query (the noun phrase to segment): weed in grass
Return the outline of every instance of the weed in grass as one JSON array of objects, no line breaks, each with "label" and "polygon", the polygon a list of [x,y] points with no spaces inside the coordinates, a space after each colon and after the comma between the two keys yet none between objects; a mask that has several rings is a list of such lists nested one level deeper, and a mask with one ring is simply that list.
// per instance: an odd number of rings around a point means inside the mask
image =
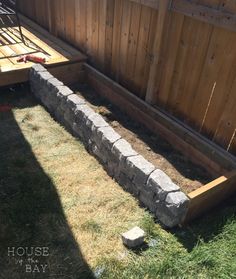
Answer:
[{"label": "weed in grass", "polygon": [[89,220],[85,222],[81,225],[81,229],[85,231],[97,234],[101,234],[102,230],[102,229],[101,225],[96,222],[97,221],[91,220]]}]

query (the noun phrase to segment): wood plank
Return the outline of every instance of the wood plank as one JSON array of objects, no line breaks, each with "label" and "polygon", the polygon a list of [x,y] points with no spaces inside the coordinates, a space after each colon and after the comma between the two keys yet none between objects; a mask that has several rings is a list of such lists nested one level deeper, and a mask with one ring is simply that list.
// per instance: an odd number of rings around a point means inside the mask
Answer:
[{"label": "wood plank", "polygon": [[190,203],[187,215],[183,223],[185,223],[199,216],[209,210],[213,208],[218,204],[236,192],[236,170],[225,175],[220,177],[206,185],[189,194],[188,195],[190,199]]},{"label": "wood plank", "polygon": [[98,48],[98,54],[97,60],[98,64],[98,68],[103,71],[105,70],[105,53],[106,35],[106,27],[107,9],[107,0],[100,0],[99,3],[99,29]]},{"label": "wood plank", "polygon": [[140,98],[144,99],[145,97],[145,92],[141,89],[147,85],[144,85],[145,81],[145,62],[147,58],[148,54],[147,49],[148,51],[148,45],[149,31],[151,27],[151,20],[152,10],[148,7],[142,6],[140,22],[140,27],[138,40],[137,47],[137,54],[135,67],[134,78],[134,92],[137,92],[137,94]]},{"label": "wood plank", "polygon": [[80,63],[74,63],[63,65],[56,66],[54,65],[48,67],[48,71],[54,76],[65,84],[68,85],[72,85],[76,83],[78,83],[78,81],[83,82],[84,75],[83,64],[79,62]]},{"label": "wood plank", "polygon": [[114,13],[115,1],[113,0],[109,0],[108,2],[107,0],[106,19],[106,23],[105,42],[105,57],[104,70],[106,74],[110,75],[111,70],[112,56],[112,50],[113,32]]},{"label": "wood plank", "polygon": [[73,43],[75,40],[75,0],[67,0],[65,4],[65,22],[66,22],[65,26],[65,30],[66,40],[71,43]]},{"label": "wood plank", "polygon": [[143,97],[143,99],[145,99],[149,78],[150,69],[153,58],[153,48],[155,37],[157,23],[158,17],[158,11],[154,9],[151,9],[150,20],[150,26],[148,32],[149,32],[148,36],[147,49],[146,58],[145,56],[145,61],[143,61],[144,67],[144,74],[142,80],[142,84],[141,93],[140,93]]},{"label": "wood plank", "polygon": [[228,39],[228,34],[222,29],[214,29],[211,38],[208,50],[207,55],[204,62],[204,66],[201,73],[201,77],[199,81],[198,88],[196,89],[196,93],[193,100],[192,99],[192,104],[189,117],[192,124],[200,131],[201,131],[213,96],[215,92],[216,86],[218,85],[217,76],[218,78],[218,73],[220,69],[224,63],[224,55],[222,55],[222,51],[224,51],[227,47]]},{"label": "wood plank", "polygon": [[236,15],[232,13],[219,10],[213,8],[209,8],[206,6],[193,3],[187,0],[174,0],[171,7],[172,11],[176,12],[181,13],[189,17],[195,18],[204,22],[220,27],[225,28],[232,31],[236,31]]},{"label": "wood plank", "polygon": [[[129,36],[127,64],[127,71],[126,75],[129,82],[129,88],[132,92],[136,93],[134,83],[135,75],[135,71],[137,59],[140,59],[140,57],[137,57],[138,44],[141,44],[138,40],[139,36],[140,25],[141,13],[141,5],[134,3],[133,3],[132,7],[131,16],[130,31]],[[139,94],[138,91],[137,94]]]},{"label": "wood plank", "polygon": [[231,145],[234,139],[236,126],[236,100],[235,96],[236,84],[236,72],[234,75],[234,79],[233,84],[230,84],[231,88],[229,93],[227,97],[227,101],[225,105],[223,110],[221,110],[221,117],[218,123],[217,129],[215,129],[215,132],[213,140],[227,150],[231,150]]},{"label": "wood plank", "polygon": [[160,61],[161,53],[161,49],[163,41],[163,38],[165,26],[167,20],[168,10],[170,6],[171,1],[167,0],[160,0],[159,3],[159,7],[158,20],[155,41],[154,40],[153,54],[154,56],[150,71],[148,84],[146,96],[146,101],[151,104],[155,104],[157,96],[156,97],[157,91],[156,85],[155,81],[157,76],[159,63]]},{"label": "wood plank", "polygon": [[112,52],[111,71],[111,76],[117,81],[119,80],[120,72],[120,67],[119,69],[120,61],[120,56],[121,36],[122,17],[123,11],[123,5],[124,1],[122,0],[116,0],[115,2],[114,15],[114,20],[113,35]]},{"label": "wood plank", "polygon": [[99,35],[99,3],[98,1],[94,1],[92,4],[92,46],[92,60],[94,65],[97,66],[98,66],[98,53]]},{"label": "wood plank", "polygon": [[[208,108],[204,121],[202,125],[202,132],[207,135],[211,140],[215,133],[220,120],[226,113],[229,117],[228,112],[227,104],[229,97],[233,94],[234,98],[231,98],[231,102],[233,102],[235,98],[234,91],[231,90],[233,85],[235,90],[235,81],[236,71],[235,67],[236,59],[236,53],[234,47],[236,43],[236,38],[235,34],[231,32],[227,32],[226,44],[224,49],[221,50],[221,54],[223,57],[223,62],[220,69],[214,69],[217,71],[218,75],[216,80],[216,84],[213,96]],[[231,122],[235,118],[231,109]]]},{"label": "wood plank", "polygon": [[[177,58],[182,31],[184,20],[184,16],[176,13],[171,15],[171,20],[168,32],[168,39],[169,37],[168,43],[166,46],[166,50],[164,54],[164,61],[162,71],[162,76],[159,87],[158,101],[158,105],[164,108],[165,108],[170,97],[171,91],[172,82],[175,68]],[[173,49],[173,46],[177,46],[175,47]]]},{"label": "wood plank", "polygon": [[121,32],[120,47],[120,51],[119,56],[120,54],[119,63],[119,72],[120,82],[125,85],[126,83],[127,85],[126,73],[127,65],[128,45],[129,35],[130,29],[131,9],[131,3],[128,1],[123,0],[122,22],[121,27]]}]

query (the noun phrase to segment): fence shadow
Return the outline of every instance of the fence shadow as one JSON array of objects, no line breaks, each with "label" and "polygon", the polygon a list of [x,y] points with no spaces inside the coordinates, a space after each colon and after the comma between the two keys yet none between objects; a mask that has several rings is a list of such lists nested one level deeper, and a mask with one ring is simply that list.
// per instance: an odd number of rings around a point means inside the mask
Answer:
[{"label": "fence shadow", "polygon": [[[59,279],[64,278],[79,278],[84,279],[94,278],[93,274],[81,253],[80,248],[73,235],[65,215],[55,186],[52,181],[44,171],[37,160],[15,119],[11,107],[16,107],[23,108],[30,105],[22,100],[22,89],[18,87],[15,93],[13,89],[0,89],[0,217],[0,254],[1,258],[0,267],[0,278],[8,279],[47,278]],[[30,104],[32,106],[36,105],[35,101],[32,96],[28,98],[32,98]]]}]

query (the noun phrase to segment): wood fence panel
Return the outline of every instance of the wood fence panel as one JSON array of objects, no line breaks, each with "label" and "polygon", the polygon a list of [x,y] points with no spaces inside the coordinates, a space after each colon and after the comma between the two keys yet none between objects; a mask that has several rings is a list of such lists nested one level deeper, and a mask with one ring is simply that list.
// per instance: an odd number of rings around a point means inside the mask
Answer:
[{"label": "wood fence panel", "polygon": [[[236,2],[232,0],[172,0],[169,5],[162,6],[165,0],[40,0],[19,0],[21,11],[32,19],[58,36],[85,52],[88,56],[91,64],[115,80],[141,98],[163,108],[236,156],[236,108],[236,47]],[[163,13],[162,7],[167,7],[168,11]]]}]

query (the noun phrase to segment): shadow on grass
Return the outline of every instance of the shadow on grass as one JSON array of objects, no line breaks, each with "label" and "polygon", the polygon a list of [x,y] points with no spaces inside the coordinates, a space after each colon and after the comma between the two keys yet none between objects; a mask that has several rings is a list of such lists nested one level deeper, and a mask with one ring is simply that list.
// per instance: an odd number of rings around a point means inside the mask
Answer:
[{"label": "shadow on grass", "polygon": [[[232,229],[231,223],[234,222],[235,224],[236,214],[236,196],[233,196],[205,214],[205,215],[198,218],[191,222],[187,225],[182,228],[178,228],[171,231],[190,253],[196,245],[201,242],[207,243],[220,235],[222,237],[226,234],[231,234],[230,230]],[[234,231],[231,232],[234,234]]]},{"label": "shadow on grass", "polygon": [[[39,164],[15,119],[12,111],[4,109],[0,114],[0,223],[0,253],[1,257],[0,268],[0,278],[8,279],[47,278],[87,278],[85,279],[94,278],[92,272],[84,259],[79,246],[74,238],[66,219],[56,188],[52,181],[47,175]],[[23,108],[37,105],[34,98],[29,95],[25,98],[25,91],[29,89],[25,86],[16,88],[16,91],[8,89],[1,89],[0,94],[0,108],[13,107]],[[24,252],[27,247],[32,247],[37,250],[28,249],[28,255]],[[43,246],[47,248],[45,253],[42,253]]]}]

